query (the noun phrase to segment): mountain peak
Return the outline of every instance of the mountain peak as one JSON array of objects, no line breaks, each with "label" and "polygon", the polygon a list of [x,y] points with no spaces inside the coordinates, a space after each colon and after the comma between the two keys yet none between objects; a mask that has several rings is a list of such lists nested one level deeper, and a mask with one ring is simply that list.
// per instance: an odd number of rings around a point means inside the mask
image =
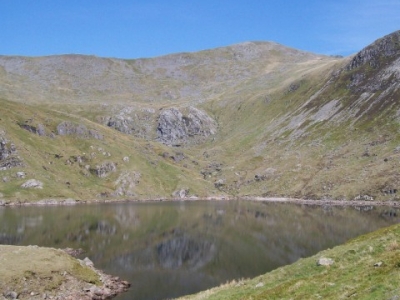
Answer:
[{"label": "mountain peak", "polygon": [[383,60],[395,58],[400,55],[400,30],[398,30],[377,40],[373,43],[366,47],[355,55],[345,69],[350,70],[357,68],[366,64],[368,64],[373,68],[378,68]]}]

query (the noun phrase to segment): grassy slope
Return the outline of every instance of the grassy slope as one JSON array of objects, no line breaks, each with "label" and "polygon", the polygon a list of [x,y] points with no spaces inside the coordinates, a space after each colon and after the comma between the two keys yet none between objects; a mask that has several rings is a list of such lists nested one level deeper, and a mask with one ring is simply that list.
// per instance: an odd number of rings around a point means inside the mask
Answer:
[{"label": "grassy slope", "polygon": [[41,297],[44,293],[52,294],[58,291],[59,287],[66,281],[66,274],[86,284],[100,284],[99,276],[94,271],[87,267],[83,267],[78,261],[61,250],[49,248],[43,248],[35,246],[30,246],[26,247],[16,246],[0,245],[0,291],[6,293],[12,291],[16,291],[19,295],[20,299],[30,299],[31,292]]},{"label": "grassy slope", "polygon": [[[400,278],[400,262],[399,258],[400,252],[400,225],[396,225],[356,238],[343,245],[323,251],[312,257],[301,259],[295,263],[278,269],[254,279],[228,283],[220,287],[205,291],[196,295],[180,298],[183,299],[322,299],[344,299],[350,297],[358,299],[391,299],[399,296],[400,288],[398,283]],[[328,267],[322,266],[317,266],[316,261],[323,256],[334,260],[334,264]],[[379,267],[374,265],[379,262],[383,263]]]},{"label": "grassy slope", "polygon": [[[133,197],[144,198],[170,197],[173,191],[180,188],[190,187],[192,194],[205,196],[210,184],[201,179],[197,167],[188,159],[183,162],[177,163],[170,159],[161,157],[161,153],[171,150],[160,144],[138,140],[85,119],[32,106],[1,100],[0,108],[1,114],[0,127],[5,130],[7,139],[14,143],[25,166],[13,168],[2,172],[2,178],[8,179],[0,181],[0,189],[4,197],[16,201],[31,201],[47,198],[73,198],[83,200],[98,198],[100,193],[111,194],[117,186],[116,182],[120,174],[126,172],[137,172],[141,174],[139,182],[135,188]],[[57,125],[65,120],[84,125],[88,128],[98,130],[104,137],[103,141],[91,138],[81,138],[74,136],[57,136],[53,138],[36,135],[20,128],[19,123],[25,124],[28,119],[30,125],[44,124],[48,134],[55,131]],[[111,173],[107,178],[99,178],[85,170],[84,165],[89,165],[93,167],[107,161],[111,161],[117,164],[117,173]],[[32,177],[44,183],[44,189],[24,189],[19,186]],[[77,156],[85,157],[87,161],[81,166],[75,162],[71,165],[66,163],[67,160]],[[15,177],[17,171],[23,171],[27,174],[25,179]],[[124,162],[123,157],[129,157],[129,162]],[[186,161],[187,167],[182,166]],[[192,181],[193,177],[198,180]]]}]

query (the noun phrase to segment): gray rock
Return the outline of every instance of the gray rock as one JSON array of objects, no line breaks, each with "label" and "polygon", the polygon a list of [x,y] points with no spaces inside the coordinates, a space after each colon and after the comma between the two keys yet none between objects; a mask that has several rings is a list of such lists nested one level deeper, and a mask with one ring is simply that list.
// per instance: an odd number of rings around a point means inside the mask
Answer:
[{"label": "gray rock", "polygon": [[259,283],[255,286],[257,288],[265,286],[263,285],[265,284],[261,282]]},{"label": "gray rock", "polygon": [[127,196],[132,197],[136,195],[135,192],[136,186],[139,184],[141,176],[140,172],[136,172],[132,171],[134,172],[125,172],[121,174],[115,182],[115,191],[112,196]]},{"label": "gray rock", "polygon": [[26,174],[25,172],[17,172],[16,175],[18,178],[25,178]]},{"label": "gray rock", "polygon": [[3,292],[3,296],[7,299],[17,299],[18,297],[18,293],[14,291],[8,291],[4,293]]},{"label": "gray rock", "polygon": [[23,188],[31,188],[42,189],[43,187],[43,183],[35,179],[31,179],[27,181],[20,186]]},{"label": "gray rock", "polygon": [[221,187],[225,186],[225,181],[224,179],[221,179],[217,180],[214,184],[215,187],[217,188],[221,188]]},{"label": "gray rock", "polygon": [[357,196],[353,199],[357,201],[360,200],[368,201],[372,201],[375,199],[371,196],[367,195],[359,195]]},{"label": "gray rock", "polygon": [[172,197],[179,199],[182,199],[187,197],[189,193],[189,189],[185,189],[187,188],[183,189],[179,189],[177,190],[172,193]]},{"label": "gray rock", "polygon": [[43,124],[38,124],[37,129],[37,134],[40,136],[46,136],[46,132],[45,127]]},{"label": "gray rock", "polygon": [[38,124],[37,127],[33,126],[34,125],[24,124],[19,124],[19,125],[21,128],[26,130],[34,134],[36,134],[40,136],[46,136],[46,132],[45,127],[43,124]]},{"label": "gray rock", "polygon": [[380,261],[380,262],[375,263],[374,266],[375,267],[381,267],[383,263],[383,262]]},{"label": "gray rock", "polygon": [[86,256],[83,260],[83,264],[86,266],[93,267],[94,265],[92,261],[87,257]]},{"label": "gray rock", "polygon": [[111,162],[105,162],[100,165],[98,165],[94,168],[89,170],[91,171],[90,172],[94,174],[98,177],[102,178],[106,177],[111,173],[116,172],[117,168],[115,163]]},{"label": "gray rock", "polygon": [[43,199],[41,200],[36,202],[37,205],[57,205],[61,203],[58,200],[54,199]]},{"label": "gray rock", "polygon": [[9,169],[18,166],[22,166],[23,164],[20,158],[16,156],[17,152],[16,148],[14,144],[9,142],[2,136],[0,136],[0,171]]},{"label": "gray rock", "polygon": [[317,260],[317,265],[320,266],[329,266],[333,264],[334,263],[333,259],[329,258],[322,257]]},{"label": "gray rock", "polygon": [[0,171],[3,170],[5,170],[24,165],[22,161],[19,157],[13,156],[9,157],[5,158],[7,159],[0,160]]},{"label": "gray rock", "polygon": [[383,58],[397,57],[396,55],[400,54],[400,48],[399,44],[400,38],[400,31],[397,31],[380,39],[374,43],[365,48],[354,56],[350,63],[346,67],[347,70],[351,70],[359,67],[366,64],[373,68],[377,68],[380,64]]},{"label": "gray rock", "polygon": [[66,198],[68,199],[65,199],[63,203],[66,205],[74,205],[78,202],[76,200],[71,198]]},{"label": "gray rock", "polygon": [[88,130],[85,125],[72,123],[73,122],[64,121],[57,126],[57,134],[63,136],[71,135],[76,136],[82,138],[93,138],[101,140],[103,137],[98,131],[90,129]]},{"label": "gray rock", "polygon": [[157,132],[158,140],[167,145],[177,145],[191,143],[196,143],[200,142],[205,138],[216,133],[217,129],[217,125],[215,121],[204,112],[194,107],[190,107],[187,115],[184,115],[181,111],[176,108],[171,108],[163,110],[160,114],[158,121]]}]

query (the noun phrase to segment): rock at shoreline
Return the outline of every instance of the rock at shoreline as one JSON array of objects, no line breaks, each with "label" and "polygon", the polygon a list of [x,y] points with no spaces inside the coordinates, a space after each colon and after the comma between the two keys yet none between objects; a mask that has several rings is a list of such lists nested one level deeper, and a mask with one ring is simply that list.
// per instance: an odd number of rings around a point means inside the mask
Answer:
[{"label": "rock at shoreline", "polygon": [[322,257],[317,260],[317,266],[329,266],[333,264],[334,263],[333,259],[329,258]]},{"label": "rock at shoreline", "polygon": [[189,189],[185,188],[184,189],[180,189],[173,192],[172,195],[173,198],[182,199],[186,198],[187,197],[189,193]]},{"label": "rock at shoreline", "polygon": [[72,257],[62,250],[35,246],[18,246],[0,245],[0,251],[3,260],[0,266],[0,290],[2,295],[7,299],[28,299],[32,300],[51,299],[77,299],[81,300],[104,299],[110,299],[125,291],[129,288],[130,284],[116,277],[108,275],[94,268],[93,263],[88,259],[84,259],[85,263],[80,264],[78,260]]}]

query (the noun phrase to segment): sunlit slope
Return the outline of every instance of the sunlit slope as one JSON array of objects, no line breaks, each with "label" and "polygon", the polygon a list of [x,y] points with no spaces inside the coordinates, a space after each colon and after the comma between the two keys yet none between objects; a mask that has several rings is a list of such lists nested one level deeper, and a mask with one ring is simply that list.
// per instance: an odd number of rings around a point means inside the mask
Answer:
[{"label": "sunlit slope", "polygon": [[[42,166],[50,163],[40,148],[52,147],[59,152],[70,147],[78,152],[66,156],[97,152],[88,164],[81,162],[66,166],[63,160],[54,160],[61,166],[52,170],[55,177],[67,178],[71,171],[79,182],[86,182],[84,189],[77,185],[72,193],[72,185],[34,192],[43,196],[66,190],[60,196],[82,195],[96,198],[102,194],[105,198],[136,197],[140,198],[169,197],[176,191],[180,197],[213,195],[230,196],[285,196],[321,199],[370,199],[389,200],[396,199],[400,183],[397,169],[400,150],[398,105],[400,74],[399,31],[378,40],[352,57],[345,58],[321,56],[285,47],[275,43],[255,42],[193,53],[175,54],[151,59],[125,60],[72,55],[30,58],[22,57],[0,57],[0,94],[7,100],[1,109],[12,107],[1,125],[6,132],[10,131],[20,143],[16,148],[23,156],[24,147],[28,147],[34,158],[24,157],[26,167],[40,174],[48,173]],[[55,133],[55,139],[30,134],[21,125],[41,124]],[[5,197],[18,198],[20,180],[4,182]],[[62,130],[73,131],[72,135],[59,135],[56,128],[63,121],[83,124],[87,131],[66,124]],[[87,176],[96,174],[96,166],[104,165],[112,172],[105,177]],[[11,178],[16,168],[1,172]],[[98,140],[97,131],[105,137]],[[130,154],[129,161],[123,159]]]},{"label": "sunlit slope", "polygon": [[248,86],[245,93],[251,97],[246,98],[241,95],[235,98],[232,94],[227,98],[236,99],[235,105],[227,105],[227,99],[211,102],[215,113],[223,125],[220,134],[221,142],[215,145],[210,151],[215,153],[227,166],[220,176],[227,183],[223,188],[239,195],[280,195],[315,198],[362,199],[393,199],[400,182],[397,170],[399,151],[399,87],[400,71],[399,31],[377,41],[353,57],[312,68],[298,77],[288,77],[284,85],[269,93],[258,85]]},{"label": "sunlit slope", "polygon": [[[343,245],[323,251],[309,258],[301,259],[295,263],[278,269],[250,280],[234,281],[218,288],[202,292],[197,295],[185,297],[180,299],[308,299],[336,299],[352,297],[359,299],[389,299],[397,297],[399,288],[398,282],[399,276],[399,264],[398,259],[400,247],[398,241],[400,234],[399,224],[359,237]],[[316,264],[320,258],[329,258],[333,264],[326,266]]]},{"label": "sunlit slope", "polygon": [[[196,166],[188,156],[179,162],[170,157],[177,154],[161,144],[139,140],[85,119],[23,104],[0,100],[0,132],[2,140],[9,155],[1,161],[1,173],[0,190],[3,198],[23,202],[37,199],[60,198],[70,198],[82,200],[109,198],[148,198],[171,197],[174,191],[187,188],[189,194],[203,196],[208,194],[210,184],[202,179]],[[43,186],[22,187],[30,178],[42,182]],[[69,131],[69,135],[62,135],[62,130]],[[169,151],[169,155],[161,156]],[[9,164],[13,165],[10,169]]]}]

